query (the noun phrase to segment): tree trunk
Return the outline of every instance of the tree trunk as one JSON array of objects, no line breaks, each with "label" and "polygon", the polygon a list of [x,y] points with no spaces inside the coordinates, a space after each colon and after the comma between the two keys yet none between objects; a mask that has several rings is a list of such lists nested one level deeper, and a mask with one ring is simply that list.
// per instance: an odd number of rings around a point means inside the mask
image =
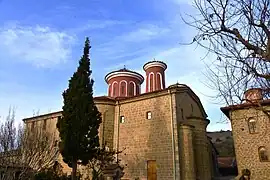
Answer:
[{"label": "tree trunk", "polygon": [[74,160],[72,163],[72,180],[77,180],[77,175],[76,177],[77,173],[77,160]]}]

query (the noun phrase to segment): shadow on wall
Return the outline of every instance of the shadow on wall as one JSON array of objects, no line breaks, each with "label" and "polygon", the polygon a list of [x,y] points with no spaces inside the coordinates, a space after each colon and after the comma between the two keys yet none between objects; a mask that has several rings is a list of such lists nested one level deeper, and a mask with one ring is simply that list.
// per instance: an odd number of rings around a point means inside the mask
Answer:
[{"label": "shadow on wall", "polygon": [[153,112],[151,115],[151,119],[148,119],[146,114],[146,120],[149,125],[149,130],[147,142],[147,148],[148,148],[145,152],[145,166],[146,176],[150,179],[170,179],[173,177],[170,177],[173,173],[172,147],[171,126],[171,118],[170,103],[169,99],[168,102],[164,101],[165,97],[158,97],[154,99],[152,104]]},{"label": "shadow on wall", "polygon": [[[145,152],[144,145],[144,141],[142,138],[144,135],[144,127],[140,121],[142,121],[142,119],[138,119],[137,117],[141,117],[140,112],[141,114],[141,111],[137,111],[134,109],[138,107],[135,104],[131,103],[129,104],[125,104],[121,107],[120,108],[120,115],[122,115],[127,118],[125,118],[125,121],[122,125],[120,122],[119,132],[120,130],[119,137],[119,150],[125,149],[122,154],[119,155],[120,162],[124,165],[125,170],[124,168],[125,177],[128,178],[142,177],[144,176],[144,172],[142,168],[143,166],[144,168],[144,160],[143,160],[145,156],[144,153]],[[118,120],[121,120],[120,116]],[[126,114],[123,113],[127,113],[127,117]]]},{"label": "shadow on wall", "polygon": [[[168,110],[171,105],[164,101],[165,97],[158,97],[150,99],[144,101],[139,103],[141,104],[131,103],[129,107],[124,107],[132,109],[132,116],[126,121],[130,122],[122,124],[124,128],[122,130],[120,137],[120,147],[124,145],[127,149],[119,159],[123,159],[123,163],[125,163],[125,177],[134,179],[139,178],[140,180],[149,179],[149,180],[154,179],[164,179],[164,180],[171,179],[170,174],[172,174],[172,164],[171,139],[171,135],[169,131],[171,127],[170,122],[170,113]],[[151,112],[151,116],[149,113],[147,117],[147,112]],[[130,142],[125,142],[127,138]],[[147,104],[147,103],[151,102],[151,105]],[[141,105],[139,108],[136,105]],[[123,140],[121,143],[121,138]],[[136,111],[135,108],[138,108]]]}]

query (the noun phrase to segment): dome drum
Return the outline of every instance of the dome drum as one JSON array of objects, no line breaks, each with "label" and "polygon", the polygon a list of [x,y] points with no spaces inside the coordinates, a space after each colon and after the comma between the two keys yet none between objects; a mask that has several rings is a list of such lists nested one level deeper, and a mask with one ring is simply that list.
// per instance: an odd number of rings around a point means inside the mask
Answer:
[{"label": "dome drum", "polygon": [[151,92],[153,91],[165,89],[165,70],[167,69],[167,65],[163,62],[159,61],[149,61],[151,62],[147,62],[143,67],[146,73],[146,92]]},{"label": "dome drum", "polygon": [[105,79],[108,85],[109,85],[108,90],[108,96],[113,97],[130,97],[135,96],[140,94],[141,90],[141,84],[142,84],[144,80],[143,76],[136,72],[130,71],[126,69],[120,69],[122,70],[112,72],[106,75]]}]

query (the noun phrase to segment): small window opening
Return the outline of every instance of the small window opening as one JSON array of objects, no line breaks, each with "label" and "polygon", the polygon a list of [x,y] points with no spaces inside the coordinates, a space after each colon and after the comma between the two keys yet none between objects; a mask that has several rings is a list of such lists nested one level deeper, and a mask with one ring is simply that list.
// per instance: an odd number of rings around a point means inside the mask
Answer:
[{"label": "small window opening", "polygon": [[113,87],[113,96],[116,96],[116,87]]},{"label": "small window opening", "polygon": [[125,94],[125,85],[122,85],[121,88],[121,93],[122,95]]},{"label": "small window opening", "polygon": [[124,123],[125,121],[125,117],[124,116],[120,116],[120,123]]},{"label": "small window opening", "polygon": [[152,119],[152,115],[151,111],[149,111],[146,113],[146,117],[148,120]]},{"label": "small window opening", "polygon": [[255,119],[252,118],[248,120],[249,133],[250,131],[251,135],[252,133],[256,133],[256,123]]},{"label": "small window opening", "polygon": [[265,147],[261,146],[263,147],[259,147],[259,157],[261,162],[264,162],[269,161],[268,154],[268,153]]}]

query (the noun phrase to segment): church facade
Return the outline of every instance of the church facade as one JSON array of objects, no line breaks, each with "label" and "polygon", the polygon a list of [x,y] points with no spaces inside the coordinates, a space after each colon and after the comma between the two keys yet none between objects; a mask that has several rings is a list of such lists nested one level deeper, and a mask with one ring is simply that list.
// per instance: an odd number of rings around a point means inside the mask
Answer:
[{"label": "church facade", "polygon": [[[204,180],[208,180],[217,175],[217,170],[216,151],[206,133],[206,128],[209,123],[206,113],[197,95],[186,85],[177,83],[168,87],[165,86],[165,71],[168,67],[164,62],[158,61],[149,61],[143,67],[146,74],[146,88],[145,93],[141,93],[141,86],[144,81],[144,76],[138,73],[125,68],[108,73],[105,77],[108,87],[108,95],[93,98],[99,110],[102,114],[102,123],[99,130],[100,136],[100,143],[105,144],[111,149],[125,150],[117,157],[125,167],[123,180],[130,180],[135,178],[153,180],[194,180],[199,179]],[[46,121],[47,130],[57,131],[56,126],[57,118],[61,115],[61,111],[24,119],[24,122],[29,125],[35,123],[43,124]],[[65,171],[71,172],[67,165],[63,164]],[[60,156],[58,161],[62,162]]]}]

